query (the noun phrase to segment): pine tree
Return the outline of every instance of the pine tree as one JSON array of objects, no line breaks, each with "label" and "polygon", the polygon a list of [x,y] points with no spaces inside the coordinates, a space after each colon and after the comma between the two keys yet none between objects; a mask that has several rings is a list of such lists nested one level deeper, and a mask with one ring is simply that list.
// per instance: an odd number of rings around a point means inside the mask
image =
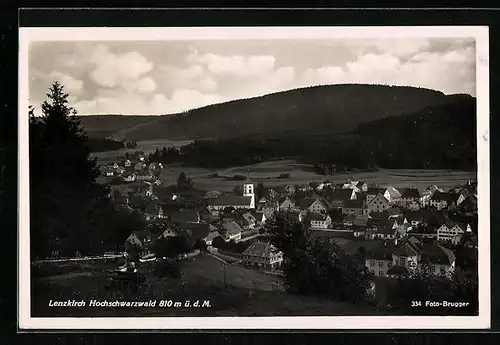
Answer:
[{"label": "pine tree", "polygon": [[41,104],[42,116],[36,118],[32,107],[29,112],[30,120],[30,157],[31,229],[32,259],[46,256],[55,251],[62,255],[72,256],[77,250],[83,254],[100,252],[103,248],[104,231],[109,229],[109,212],[113,211],[107,196],[108,188],[95,182],[100,170],[95,159],[90,159],[90,153],[86,145],[87,139],[79,125],[76,110],[68,105],[68,94],[64,92],[63,86],[56,81],[49,90],[46,101]]}]

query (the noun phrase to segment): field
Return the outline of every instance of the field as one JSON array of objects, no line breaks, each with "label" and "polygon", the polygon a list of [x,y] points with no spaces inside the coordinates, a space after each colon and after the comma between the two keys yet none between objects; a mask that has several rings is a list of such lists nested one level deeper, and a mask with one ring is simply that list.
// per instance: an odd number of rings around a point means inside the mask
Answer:
[{"label": "field", "polygon": [[[470,172],[439,170],[382,170],[374,172],[366,172],[343,174],[338,174],[334,176],[326,176],[315,173],[306,165],[289,160],[266,162],[244,167],[235,167],[219,171],[197,168],[174,166],[167,167],[162,171],[161,178],[167,183],[175,181],[182,170],[192,179],[197,188],[204,190],[232,191],[235,186],[240,186],[242,182],[226,179],[235,175],[247,175],[247,169],[254,183],[262,182],[267,187],[274,187],[287,184],[305,184],[313,181],[321,182],[327,179],[333,183],[342,183],[350,179],[383,185],[390,185],[401,188],[415,187],[422,190],[434,183],[442,188],[451,188],[457,185],[465,183],[468,179],[476,179],[476,172]],[[281,173],[289,173],[291,178],[283,179],[277,178]],[[212,173],[217,173],[220,177],[212,177]]]},{"label": "field", "polygon": [[[83,317],[87,316],[102,317],[147,316],[254,316],[347,315],[380,315],[379,311],[373,307],[363,304],[356,305],[308,297],[291,295],[280,290],[278,277],[230,264],[227,268],[227,289],[224,288],[224,269],[219,261],[205,254],[199,256],[181,263],[182,278],[178,280],[157,277],[146,268],[150,286],[136,295],[128,295],[122,292],[114,292],[106,290],[107,279],[103,271],[109,266],[93,267],[70,273],[59,273],[54,276],[35,277],[32,281],[32,317],[54,316],[65,317]],[[71,299],[88,301],[92,299],[114,301],[118,299],[131,301],[135,300],[146,301],[150,300],[195,301],[210,301],[211,308],[162,308],[158,307],[154,308],[96,308],[89,307],[57,308],[48,306],[50,299],[60,301]]]}]

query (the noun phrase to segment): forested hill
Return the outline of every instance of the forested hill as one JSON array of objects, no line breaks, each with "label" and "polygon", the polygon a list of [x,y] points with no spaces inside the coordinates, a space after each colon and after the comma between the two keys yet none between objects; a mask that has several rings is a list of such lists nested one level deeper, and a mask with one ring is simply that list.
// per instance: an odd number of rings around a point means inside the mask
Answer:
[{"label": "forested hill", "polygon": [[157,117],[123,116],[100,116],[100,122],[86,116],[82,116],[82,123],[85,129],[96,130],[99,122],[106,123],[107,136],[114,130],[123,136],[118,139],[136,140],[167,139],[226,138],[258,133],[269,134],[288,132],[293,133],[336,134],[354,131],[359,124],[391,116],[397,116],[412,113],[427,107],[447,102],[447,95],[432,90],[410,87],[352,84],[348,85],[338,85],[318,86],[298,89],[271,94],[265,96],[233,101],[199,108],[184,113]]},{"label": "forested hill", "polygon": [[154,157],[167,163],[171,161],[180,161],[189,165],[217,168],[252,164],[273,159],[292,158],[299,158],[315,166],[321,171],[340,171],[346,168],[364,169],[370,168],[431,169],[451,169],[475,171],[477,158],[476,143],[476,99],[468,96],[452,96],[449,103],[433,106],[405,116],[395,116],[361,125],[354,131],[346,135],[335,136],[327,135],[310,135],[306,133],[295,135],[253,135],[215,140],[197,140],[192,144],[181,148],[180,155],[167,155],[163,157]]}]

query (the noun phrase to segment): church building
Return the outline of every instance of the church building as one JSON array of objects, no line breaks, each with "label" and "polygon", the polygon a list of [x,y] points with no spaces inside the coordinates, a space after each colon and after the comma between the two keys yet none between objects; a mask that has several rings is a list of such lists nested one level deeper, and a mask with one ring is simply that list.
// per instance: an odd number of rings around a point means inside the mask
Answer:
[{"label": "church building", "polygon": [[214,216],[218,216],[221,211],[228,207],[231,207],[235,209],[255,209],[255,203],[254,184],[248,178],[243,185],[243,195],[222,195],[217,198],[209,200],[209,203],[207,207],[210,213]]}]

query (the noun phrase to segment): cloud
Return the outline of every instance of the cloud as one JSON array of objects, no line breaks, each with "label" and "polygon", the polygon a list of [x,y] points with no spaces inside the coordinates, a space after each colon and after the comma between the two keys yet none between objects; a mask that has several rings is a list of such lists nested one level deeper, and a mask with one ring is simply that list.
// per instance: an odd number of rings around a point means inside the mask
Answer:
[{"label": "cloud", "polygon": [[148,95],[120,90],[103,92],[93,99],[80,101],[74,105],[80,114],[117,114],[140,115],[158,115],[182,112],[195,108],[225,101],[227,99],[220,95],[211,93],[206,94],[196,90],[184,89],[177,90],[169,97],[162,93],[156,93]]},{"label": "cloud", "polygon": [[343,84],[354,83],[395,85],[404,86],[408,85],[438,90],[448,94],[467,92],[475,96],[475,50],[469,46],[460,49],[444,52],[423,52],[417,53],[407,60],[401,59],[390,53],[367,53],[340,66],[325,66],[315,69],[308,68],[302,75],[301,85]]},{"label": "cloud", "polygon": [[153,63],[137,52],[130,52],[123,54],[116,54],[110,51],[108,47],[104,45],[97,45],[89,58],[89,62],[95,66],[93,70],[90,73],[91,79],[99,85],[106,87],[116,87],[132,81],[137,80],[145,74],[151,71],[154,67]]},{"label": "cloud", "polygon": [[150,77],[145,77],[138,80],[132,80],[134,81],[127,80],[123,82],[123,88],[127,91],[131,93],[135,92],[144,93],[150,93],[154,92],[157,88],[157,85],[155,81]]},{"label": "cloud", "polygon": [[214,79],[210,77],[206,77],[200,81],[200,86],[203,91],[213,92],[213,91],[217,90],[218,84]]},{"label": "cloud", "polygon": [[186,60],[191,63],[203,64],[212,73],[216,75],[229,75],[237,77],[260,76],[273,70],[275,62],[275,57],[271,55],[253,55],[249,56],[237,55],[231,55],[227,56],[214,54],[213,53],[199,54],[197,50],[193,50],[187,55]]},{"label": "cloud", "polygon": [[72,77],[72,76],[53,70],[55,71],[50,72],[46,79],[50,79],[51,82],[58,81],[64,86],[65,90],[73,95],[76,95],[81,93],[84,87],[83,81]]}]

